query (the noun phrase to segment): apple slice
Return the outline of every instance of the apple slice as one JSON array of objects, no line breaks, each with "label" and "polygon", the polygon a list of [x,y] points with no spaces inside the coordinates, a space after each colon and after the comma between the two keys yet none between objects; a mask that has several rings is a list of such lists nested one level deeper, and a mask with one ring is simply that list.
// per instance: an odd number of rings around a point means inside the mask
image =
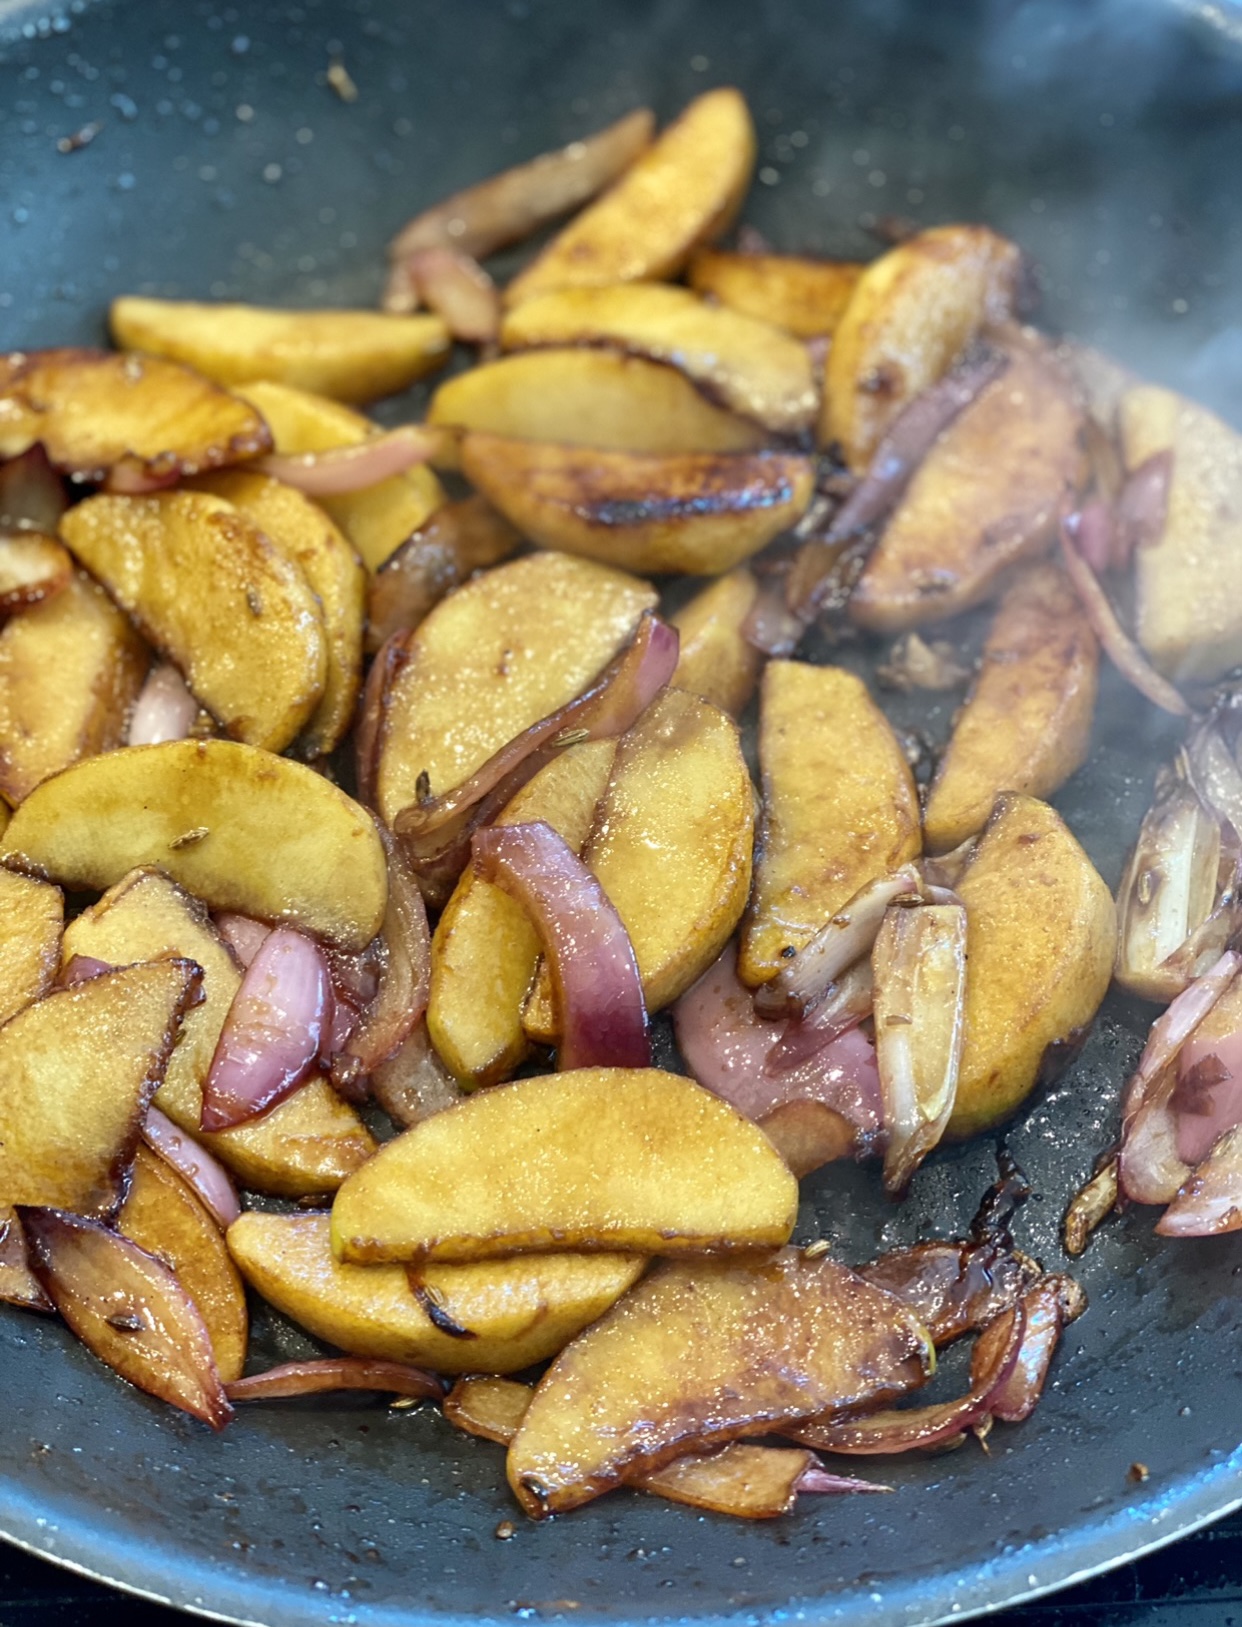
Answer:
[{"label": "apple slice", "polygon": [[769,323],[702,300],[686,289],[639,282],[611,287],[575,287],[527,299],[505,317],[499,337],[505,351],[569,344],[604,345],[674,365],[723,406],[779,435],[794,435],[811,427],[819,402],[807,346]]},{"label": "apple slice", "polygon": [[762,653],[745,638],[743,630],[758,593],[758,582],[748,569],[738,568],[703,589],[669,619],[679,635],[679,660],[671,685],[695,695],[736,717],[744,710],[754,692],[763,662]]},{"label": "apple slice", "polygon": [[259,379],[271,379],[349,402],[363,402],[394,394],[446,360],[452,343],[441,319],[427,314],[400,316],[365,310],[276,310],[238,304],[213,304],[124,296],[112,302],[109,324],[119,348],[181,361],[221,384],[232,385]]},{"label": "apple slice", "polygon": [[42,785],[28,798],[0,840],[0,858],[10,866],[78,890],[107,888],[141,865],[157,865],[210,907],[301,928],[347,950],[362,950],[381,928],[387,891],[384,850],[370,817],[339,789],[311,769],[251,746],[218,740],[185,740],[113,752],[79,764]]},{"label": "apple slice", "polygon": [[326,659],[323,613],[299,565],[278,551],[249,516],[221,498],[199,492],[182,491],[138,497],[100,495],[72,508],[62,522],[62,536],[75,555],[185,677],[193,694],[233,738],[277,752],[288,745],[318,706],[324,694]]},{"label": "apple slice", "polygon": [[32,530],[0,530],[0,614],[7,614],[47,600],[63,590],[72,576],[73,564],[69,554],[54,537]]},{"label": "apple slice", "polygon": [[604,195],[577,215],[510,284],[505,297],[510,305],[550,289],[675,276],[698,244],[715,240],[729,227],[741,206],[755,162],[755,133],[744,97],[733,87],[719,87],[696,98]]},{"label": "apple slice", "polygon": [[632,1285],[647,1263],[641,1255],[610,1253],[589,1255],[553,1254],[421,1269],[416,1292],[404,1265],[351,1265],[338,1262],[331,1252],[327,1214],[273,1214],[250,1211],[234,1222],[228,1233],[228,1247],[247,1281],[271,1304],[319,1338],[359,1356],[428,1366],[451,1374],[482,1369],[501,1373],[521,1370],[556,1353]]},{"label": "apple slice", "polygon": [[104,591],[83,572],[75,571],[65,588],[53,598],[9,619],[0,630],[0,793],[12,803],[19,803],[42,781],[81,760],[123,744],[131,711],[142,686],[150,657],[144,643]]},{"label": "apple slice", "polygon": [[787,1240],[796,1214],[797,1183],[763,1133],[715,1096],[684,1077],[650,1069],[598,1068],[532,1078],[478,1093],[404,1132],[343,1185],[332,1207],[333,1248],[340,1259],[361,1263],[393,1260],[462,1262],[524,1252],[574,1248],[666,1254],[725,1252],[766,1247]]},{"label": "apple slice", "polygon": [[50,995],[19,1013],[0,1029],[0,1206],[29,1204],[103,1215],[119,1202],[144,1115],[168,1063],[183,1014],[195,996],[201,977],[197,967],[185,960],[166,960],[105,973]]},{"label": "apple slice", "polygon": [[64,898],[57,887],[0,868],[0,1025],[49,992],[59,970]]},{"label": "apple slice", "polygon": [[710,575],[727,570],[797,523],[810,501],[815,477],[810,459],[789,453],[655,455],[604,451],[471,433],[462,438],[461,471],[524,535],[541,546],[560,549],[639,572],[681,572]]},{"label": "apple slice", "polygon": [[924,1327],[903,1304],[826,1256],[808,1260],[800,1249],[784,1249],[758,1263],[669,1262],[652,1273],[603,1319],[566,1347],[542,1379],[509,1448],[508,1481],[525,1511],[537,1518],[571,1509],[634,1477],[660,1469],[677,1457],[747,1435],[767,1434],[813,1416],[882,1401],[921,1383],[934,1366],[934,1350]]},{"label": "apple slice", "polygon": [[845,669],[771,660],[762,678],[759,751],[763,780],[764,816],[754,890],[739,954],[739,975],[751,987],[773,978],[791,953],[801,949],[862,886],[918,857],[921,846],[919,804],[911,772],[893,731],[860,679]]},{"label": "apple slice", "polygon": [[224,1023],[241,982],[240,968],[201,904],[158,870],[135,870],[69,924],[64,941],[65,962],[80,954],[112,964],[184,956],[203,969],[203,1001],[188,1013],[154,1103],[186,1133],[202,1143],[251,1189],[293,1198],[332,1191],[373,1153],[375,1144],[354,1110],[320,1077],[313,1078],[259,1119],[213,1135],[200,1131],[202,1091]]},{"label": "apple slice", "polygon": [[[375,571],[447,501],[434,472],[422,464],[409,470],[359,491],[321,499],[321,505],[359,554],[368,570]],[[282,455],[301,455],[360,445],[381,431],[360,412],[322,396],[265,378],[239,387],[237,392],[263,415],[275,440],[275,450]]]},{"label": "apple slice", "polygon": [[764,253],[751,254],[704,248],[695,254],[688,268],[687,281],[696,292],[716,298],[725,306],[778,327],[804,339],[832,335],[866,266],[855,262],[820,260]]},{"label": "apple slice", "polygon": [[120,1232],[172,1270],[198,1310],[207,1329],[221,1380],[226,1383],[242,1375],[247,1347],[248,1317],[243,1284],[217,1225],[187,1184],[164,1160],[140,1145],[136,1150],[127,1195],[115,1222]]},{"label": "apple slice", "polygon": [[164,484],[269,451],[273,443],[268,428],[254,408],[190,369],[157,357],[124,356],[89,349],[56,349],[0,355],[0,458],[15,458],[40,442],[54,468],[92,480],[136,478]]}]

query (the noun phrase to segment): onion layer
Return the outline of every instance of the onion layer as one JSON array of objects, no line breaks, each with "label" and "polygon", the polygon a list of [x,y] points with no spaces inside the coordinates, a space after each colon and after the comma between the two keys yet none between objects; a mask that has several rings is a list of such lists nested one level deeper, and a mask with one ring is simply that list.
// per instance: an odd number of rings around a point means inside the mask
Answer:
[{"label": "onion layer", "polygon": [[177,669],[166,663],[159,663],[152,668],[135,703],[130,722],[127,739],[130,746],[148,745],[183,739],[189,735],[199,715],[199,704],[189,690]]},{"label": "onion layer", "polygon": [[369,488],[437,457],[444,442],[440,431],[420,425],[405,425],[355,444],[306,454],[270,454],[257,460],[254,467],[313,498],[342,495]]},{"label": "onion layer", "polygon": [[326,963],[317,945],[301,933],[284,927],[269,934],[248,968],[225,1021],[203,1091],[202,1129],[214,1132],[244,1123],[273,1107],[302,1083],[320,1055],[332,1017],[332,991]]},{"label": "onion layer", "polygon": [[1242,1228],[1242,1126],[1236,1126],[1221,1136],[1207,1158],[1189,1176],[1157,1224],[1156,1231],[1164,1237],[1197,1237],[1217,1235]]},{"label": "onion layer", "polygon": [[213,1155],[184,1133],[158,1109],[153,1106],[148,1108],[142,1129],[143,1141],[183,1177],[223,1231],[242,1213],[232,1177]]},{"label": "onion layer", "polygon": [[407,281],[413,294],[443,319],[454,339],[468,343],[486,343],[497,339],[500,323],[500,299],[493,280],[471,256],[451,248],[435,246],[417,250],[400,263],[400,272]]},{"label": "onion layer", "polygon": [[543,945],[553,983],[555,1007],[560,1016],[559,1067],[565,1070],[590,1066],[649,1067],[651,1055],[644,996],[632,945],[621,919],[597,879],[554,829],[542,821],[477,830],[472,841],[477,873],[517,899],[530,916]]},{"label": "onion layer", "polygon": [[281,1399],[349,1390],[380,1391],[404,1397],[440,1400],[445,1388],[437,1377],[420,1369],[392,1361],[352,1357],[336,1357],[283,1364],[229,1383],[226,1388],[229,1399],[236,1402]]},{"label": "onion layer", "polygon": [[219,912],[213,919],[218,931],[225,940],[243,969],[249,968],[272,929],[265,924],[234,912]]}]

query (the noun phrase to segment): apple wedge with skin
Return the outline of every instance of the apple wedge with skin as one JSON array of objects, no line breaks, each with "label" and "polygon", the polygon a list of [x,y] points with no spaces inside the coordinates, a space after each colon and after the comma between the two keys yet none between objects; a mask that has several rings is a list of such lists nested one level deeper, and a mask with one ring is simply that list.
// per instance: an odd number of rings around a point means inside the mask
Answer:
[{"label": "apple wedge with skin", "polygon": [[22,806],[0,839],[0,859],[12,868],[79,890],[104,890],[141,865],[157,865],[208,906],[300,928],[351,952],[365,948],[382,926],[387,892],[385,853],[370,816],[314,770],[254,747],[217,740],[185,740],[112,752],[77,765],[41,785]]},{"label": "apple wedge with skin", "polygon": [[921,845],[919,803],[910,769],[893,731],[860,679],[843,669],[775,659],[766,666],[761,683],[759,746],[764,810],[754,888],[739,953],[739,976],[752,987],[774,977],[791,951],[800,950],[862,886],[919,856]]},{"label": "apple wedge with skin", "polygon": [[562,1352],[541,1380],[509,1448],[506,1474],[523,1510],[537,1518],[571,1509],[630,1479],[656,1471],[681,1456],[749,1435],[768,1434],[820,1414],[882,1401],[919,1385],[934,1368],[934,1347],[918,1318],[895,1298],[826,1256],[808,1260],[800,1249],[785,1249],[753,1262],[680,1261],[663,1264]]},{"label": "apple wedge with skin", "polygon": [[241,461],[272,450],[272,434],[256,409],[191,369],[157,357],[126,356],[89,349],[55,349],[0,355],[0,459],[15,458],[40,442],[54,468],[94,480],[134,477],[164,483]]},{"label": "apple wedge with skin", "polygon": [[749,452],[764,446],[763,428],[709,402],[686,376],[671,365],[603,349],[568,347],[518,352],[472,369],[441,384],[431,402],[426,421],[433,427],[476,431],[531,440],[648,454]]},{"label": "apple wedge with skin", "polygon": [[671,685],[695,695],[735,717],[744,710],[753,695],[763,663],[763,654],[745,638],[743,630],[759,589],[753,573],[741,566],[704,588],[669,618],[679,637],[679,659]]},{"label": "apple wedge with skin", "polygon": [[[655,1013],[678,998],[718,956],[740,920],[750,888],[755,816],[754,795],[735,723],[710,704],[674,688],[666,688],[622,738],[581,857],[617,911],[633,946],[648,1012]],[[543,1043],[554,1043],[561,1024],[552,999],[552,979],[545,963],[532,990],[523,1018],[527,1035]]]},{"label": "apple wedge with skin", "polygon": [[394,1260],[459,1262],[567,1248],[664,1254],[723,1253],[768,1247],[788,1240],[796,1214],[798,1184],[763,1133],[725,1103],[687,1078],[653,1069],[591,1068],[526,1079],[478,1093],[404,1132],[343,1185],[332,1207],[332,1241],[337,1258],[359,1264]]},{"label": "apple wedge with skin", "polygon": [[[46,779],[81,760],[121,746],[148,667],[149,653],[144,643],[104,591],[83,572],[75,571],[65,588],[53,598],[9,619],[0,630],[0,795],[17,805]],[[48,673],[56,673],[55,685],[48,684]]]},{"label": "apple wedge with skin", "polygon": [[555,1354],[575,1335],[605,1312],[637,1279],[647,1262],[643,1256],[619,1253],[553,1254],[421,1268],[417,1291],[404,1264],[355,1266],[335,1260],[329,1241],[330,1221],[326,1214],[277,1214],[249,1211],[235,1221],[226,1235],[229,1249],[244,1277],[267,1301],[317,1337],[358,1356],[430,1366],[441,1373],[520,1371]]},{"label": "apple wedge with skin", "polygon": [[501,326],[500,341],[503,351],[578,344],[607,346],[678,367],[710,398],[775,435],[791,436],[811,428],[820,403],[807,346],[782,330],[760,320],[700,299],[691,290],[648,283],[593,288],[569,288],[528,299],[507,314]]},{"label": "apple wedge with skin", "polygon": [[[320,499],[322,507],[345,535],[370,571],[375,571],[447,501],[434,472],[423,464],[359,491]],[[360,445],[381,431],[364,415],[332,399],[264,378],[238,387],[237,393],[261,413],[274,438],[276,452],[281,455],[305,455]]]},{"label": "apple wedge with skin", "polygon": [[712,296],[728,307],[806,339],[833,334],[865,266],[855,262],[819,260],[773,254],[750,254],[705,248],[695,254],[687,270],[688,285],[701,295]]},{"label": "apple wedge with skin", "polygon": [[787,453],[655,455],[604,451],[472,433],[463,436],[460,450],[462,473],[527,537],[543,547],[560,549],[633,571],[714,575],[729,569],[796,524],[809,505],[815,480],[810,459]]},{"label": "apple wedge with skin", "polygon": [[127,1194],[116,1221],[118,1231],[171,1269],[202,1316],[211,1343],[221,1380],[226,1383],[242,1375],[248,1341],[248,1315],[243,1284],[218,1227],[190,1187],[164,1160],[141,1145],[136,1150]]},{"label": "apple wedge with skin", "polygon": [[578,695],[630,639],[644,611],[654,608],[657,596],[649,584],[622,572],[563,553],[544,552],[511,561],[475,579],[436,606],[413,633],[405,665],[391,686],[377,772],[377,806],[389,826],[404,807],[453,790],[510,740]]},{"label": "apple wedge with skin", "polygon": [[[523,1028],[522,1011],[540,960],[541,942],[529,915],[516,900],[468,866],[443,912],[432,940],[430,993],[426,1020],[436,1051],[457,1080],[470,1089],[507,1078],[531,1049]],[[610,774],[617,744],[613,738],[567,746],[530,780],[493,822],[498,826],[544,821],[580,854]]]},{"label": "apple wedge with skin", "polygon": [[241,969],[201,903],[157,869],[140,869],[129,874],[71,922],[64,936],[63,955],[66,964],[77,954],[115,964],[184,956],[203,969],[202,1002],[185,1015],[179,1037],[154,1102],[184,1133],[200,1141],[250,1189],[293,1199],[332,1191],[373,1153],[376,1145],[357,1114],[322,1077],[315,1076],[261,1117],[222,1132],[206,1133],[200,1129],[203,1089],[222,1029],[241,982]]},{"label": "apple wedge with skin", "polygon": [[280,552],[251,518],[222,498],[200,492],[179,491],[138,497],[99,495],[71,509],[62,522],[62,537],[81,564],[102,582],[114,600],[183,674],[191,691],[231,737],[278,753],[294,739],[323,699],[327,661],[322,610],[299,565]]},{"label": "apple wedge with skin", "polygon": [[44,997],[0,1027],[0,1206],[27,1205],[65,1209],[88,1215],[106,1215],[120,1202],[144,1114],[167,1066],[185,1010],[195,998],[202,974],[186,960],[167,960],[114,970]]},{"label": "apple wedge with skin", "polygon": [[238,385],[258,379],[271,379],[348,402],[366,402],[396,393],[447,360],[452,341],[441,319],[425,314],[398,316],[368,310],[277,310],[238,304],[214,304],[125,296],[112,301],[110,317],[111,332],[120,349],[171,358],[224,385]]},{"label": "apple wedge with skin", "polygon": [[743,96],[733,87],[720,87],[695,98],[602,196],[579,213],[508,286],[505,298],[510,306],[546,290],[676,276],[695,247],[718,238],[734,220],[750,182],[757,150],[754,128]]},{"label": "apple wedge with skin", "polygon": [[58,887],[0,868],[0,1025],[48,993],[59,970],[61,937],[64,919],[64,899]]},{"label": "apple wedge with skin", "polygon": [[1117,939],[1116,914],[1110,891],[1060,816],[1049,805],[1028,796],[1001,794],[956,889],[967,912],[967,975],[962,1047],[955,1103],[945,1136],[958,1139],[989,1130],[1009,1117],[1036,1085],[1050,1058],[1079,1044],[1110,984]]}]

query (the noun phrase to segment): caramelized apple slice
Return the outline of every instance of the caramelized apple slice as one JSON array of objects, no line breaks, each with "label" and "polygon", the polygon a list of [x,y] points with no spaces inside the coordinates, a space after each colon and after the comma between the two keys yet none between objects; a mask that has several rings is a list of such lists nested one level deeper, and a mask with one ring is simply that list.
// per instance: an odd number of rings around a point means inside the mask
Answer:
[{"label": "caramelized apple slice", "polygon": [[482,497],[474,496],[443,505],[380,566],[370,582],[367,616],[366,649],[374,654],[392,634],[417,627],[436,604],[478,571],[501,563],[517,550],[522,540],[519,531]]},{"label": "caramelized apple slice", "polygon": [[668,1254],[738,1251],[786,1241],[796,1212],[797,1184],[763,1133],[709,1092],[684,1077],[653,1070],[599,1068],[528,1079],[476,1094],[405,1132],[346,1182],[335,1199],[332,1221],[333,1249],[344,1260],[361,1263],[394,1260],[470,1261],[521,1252],[574,1248]]},{"label": "caramelized apple slice", "polygon": [[713,296],[726,306],[806,339],[833,334],[865,266],[852,262],[809,259],[772,254],[749,254],[704,248],[695,254],[688,269],[687,281],[699,294]]},{"label": "caramelized apple slice", "polygon": [[763,661],[762,653],[744,636],[744,628],[757,596],[758,584],[749,570],[740,567],[703,589],[669,619],[679,635],[679,661],[671,683],[737,717],[752,697]]},{"label": "caramelized apple slice", "polygon": [[808,1261],[801,1250],[785,1249],[758,1263],[670,1262],[652,1273],[603,1319],[567,1347],[543,1377],[510,1447],[507,1468],[510,1485],[525,1511],[537,1518],[576,1507],[636,1475],[658,1470],[686,1452],[786,1427],[819,1414],[881,1401],[920,1383],[935,1364],[930,1339],[916,1317],[892,1297],[825,1256]]},{"label": "caramelized apple slice", "polygon": [[251,406],[187,367],[156,357],[125,356],[84,349],[57,349],[0,356],[0,458],[14,458],[41,442],[54,468],[90,479],[134,479],[171,485],[177,478],[241,461],[272,449],[272,437],[262,418]]},{"label": "caramelized apple slice", "polygon": [[121,1198],[125,1175],[137,1144],[142,1118],[165,1070],[185,1010],[195,996],[200,977],[198,968],[185,960],[168,960],[105,973],[43,998],[0,1027],[0,1205],[35,1204],[90,1214],[106,1214]]},{"label": "caramelized apple slice", "polygon": [[49,992],[58,970],[65,901],[59,889],[0,868],[0,1025]]},{"label": "caramelized apple slice", "polygon": [[66,587],[72,575],[72,561],[68,553],[54,537],[30,530],[8,531],[0,530],[0,614],[9,613],[52,598]]}]

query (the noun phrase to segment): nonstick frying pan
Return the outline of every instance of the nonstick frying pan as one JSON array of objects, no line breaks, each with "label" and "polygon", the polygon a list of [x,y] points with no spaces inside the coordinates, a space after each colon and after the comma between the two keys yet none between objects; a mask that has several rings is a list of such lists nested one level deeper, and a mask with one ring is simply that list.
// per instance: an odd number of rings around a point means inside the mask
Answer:
[{"label": "nonstick frying pan", "polygon": [[[78,2],[58,18],[0,10],[0,327],[4,348],[98,340],[107,299],[122,290],[293,304],[372,303],[388,234],[421,205],[481,175],[594,128],[641,101],[667,117],[709,83],[743,86],[761,131],[761,167],[746,215],[781,247],[853,256],[874,253],[871,218],[983,219],[1023,242],[1043,267],[1044,317],[1242,422],[1242,75],[1225,30],[1155,2],[839,0],[495,0],[330,0],[229,6],[210,0]],[[480,1623],[506,1620],[922,1623],[966,1615],[1053,1588],[1173,1537],[1242,1502],[1241,1241],[1158,1244],[1147,1211],[1106,1226],[1079,1267],[1092,1310],[1069,1334],[1043,1405],[1026,1425],[995,1431],[991,1449],[882,1466],[892,1497],[820,1500],[785,1521],[749,1527],[625,1493],[502,1542],[495,1528],[512,1514],[497,1449],[452,1434],[436,1415],[344,1403],[252,1409],[221,1438],[121,1385],[54,1324],[0,1313],[0,1532],[40,1553],[161,1599],[233,1620],[269,1623]],[[1005,1139],[1036,1189],[1017,1226],[1022,1246],[1055,1265],[1061,1207],[1112,1133],[1121,1085],[1152,1012],[1112,996],[1073,1070],[1022,1115]],[[995,1170],[990,1140],[939,1152],[900,1208],[879,1198],[873,1172],[832,1168],[807,1182],[799,1238],[827,1235],[847,1260],[920,1236],[962,1231]],[[1090,763],[1057,800],[1111,885],[1175,732],[1107,673]],[[892,701],[897,720],[944,738],[952,700]],[[290,1328],[259,1318],[261,1357],[308,1348]],[[324,77],[333,60],[344,62],[360,94],[346,104]],[[831,655],[866,670],[877,653],[858,643]],[[66,153],[57,142],[96,125],[92,141]]]}]

